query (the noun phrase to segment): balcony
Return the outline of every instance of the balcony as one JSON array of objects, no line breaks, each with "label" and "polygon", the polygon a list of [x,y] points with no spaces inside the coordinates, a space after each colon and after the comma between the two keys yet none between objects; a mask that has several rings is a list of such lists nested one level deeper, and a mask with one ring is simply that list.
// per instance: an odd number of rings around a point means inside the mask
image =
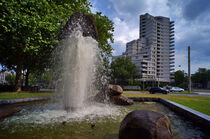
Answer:
[{"label": "balcony", "polygon": [[174,44],[170,44],[169,47],[174,47]]},{"label": "balcony", "polygon": [[175,31],[170,31],[170,34],[173,34],[174,32]]},{"label": "balcony", "polygon": [[143,62],[140,64],[143,66],[147,66],[147,63]]},{"label": "balcony", "polygon": [[175,42],[173,41],[168,42],[171,44]]},{"label": "balcony", "polygon": [[174,40],[174,37],[170,37],[170,40]]},{"label": "balcony", "polygon": [[175,67],[175,65],[170,65],[170,67]]},{"label": "balcony", "polygon": [[173,34],[168,35],[171,37],[172,37],[175,35]]},{"label": "balcony", "polygon": [[146,68],[142,68],[142,72],[147,72],[147,69]]},{"label": "balcony", "polygon": [[170,27],[174,27],[174,24],[170,24]]},{"label": "balcony", "polygon": [[175,60],[175,58],[169,58],[170,61]]},{"label": "balcony", "polygon": [[142,67],[145,68],[148,66],[146,64],[142,64]]},{"label": "balcony", "polygon": [[175,50],[175,49],[176,48],[172,47],[169,49],[170,51]]},{"label": "balcony", "polygon": [[168,63],[170,64],[174,64],[176,62],[172,61],[170,62]]},{"label": "balcony", "polygon": [[170,30],[174,30],[174,27],[170,27]]},{"label": "balcony", "polygon": [[174,24],[174,21],[171,21],[170,24]]},{"label": "balcony", "polygon": [[174,71],[175,69],[174,68],[170,68],[170,71]]},{"label": "balcony", "polygon": [[170,54],[174,54],[176,52],[174,51],[169,51]]}]

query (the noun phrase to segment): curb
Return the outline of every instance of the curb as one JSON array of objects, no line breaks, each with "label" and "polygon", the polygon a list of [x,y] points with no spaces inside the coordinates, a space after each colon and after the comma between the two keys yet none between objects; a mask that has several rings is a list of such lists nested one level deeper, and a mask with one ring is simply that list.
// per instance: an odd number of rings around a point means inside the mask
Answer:
[{"label": "curb", "polygon": [[14,99],[0,100],[0,105],[5,105],[19,103],[29,102],[34,101],[44,100],[48,100],[52,97],[48,96],[43,96],[45,97],[41,97],[27,98]]}]

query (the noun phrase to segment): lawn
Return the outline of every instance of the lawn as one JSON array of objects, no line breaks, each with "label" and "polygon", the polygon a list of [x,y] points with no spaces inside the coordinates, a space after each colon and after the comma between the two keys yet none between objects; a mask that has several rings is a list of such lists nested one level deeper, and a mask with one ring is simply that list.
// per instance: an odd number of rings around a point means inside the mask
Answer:
[{"label": "lawn", "polygon": [[[183,91],[185,92],[168,92],[171,94],[196,94],[198,93]],[[137,91],[133,90],[135,91],[129,90],[125,91],[126,92],[133,92],[144,93],[148,93],[149,95],[149,91],[141,90],[142,91]]]},{"label": "lawn", "polygon": [[191,96],[186,96],[170,95],[154,94],[124,94],[125,96],[130,97],[158,97],[167,99],[180,104],[195,110],[208,115],[210,116],[210,97]]},{"label": "lawn", "polygon": [[54,93],[47,93],[33,92],[22,92],[18,93],[12,92],[3,92],[1,93],[0,94],[0,100],[8,99],[12,99],[25,98],[37,97],[48,96],[54,95]]},{"label": "lawn", "polygon": [[199,93],[191,92],[183,91],[185,92],[168,92],[171,94],[197,94]]}]

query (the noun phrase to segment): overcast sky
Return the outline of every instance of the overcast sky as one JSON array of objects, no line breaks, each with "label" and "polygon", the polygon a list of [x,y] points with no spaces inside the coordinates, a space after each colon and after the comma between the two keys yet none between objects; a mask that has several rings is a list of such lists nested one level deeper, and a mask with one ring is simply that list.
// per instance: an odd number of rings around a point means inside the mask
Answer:
[{"label": "overcast sky", "polygon": [[[175,70],[185,70],[187,73],[187,46],[190,45],[191,47],[191,72],[194,73],[199,67],[204,68],[210,69],[210,0],[90,0],[92,5],[93,5],[92,10],[94,12],[98,11],[101,12],[107,16],[114,22],[115,31],[114,34],[114,44],[112,44],[113,48],[114,48],[113,55],[121,55],[125,50],[126,43],[139,37],[139,15],[143,14],[148,13],[154,16],[164,16],[168,17],[175,22]],[[181,67],[178,66],[181,65]]]}]

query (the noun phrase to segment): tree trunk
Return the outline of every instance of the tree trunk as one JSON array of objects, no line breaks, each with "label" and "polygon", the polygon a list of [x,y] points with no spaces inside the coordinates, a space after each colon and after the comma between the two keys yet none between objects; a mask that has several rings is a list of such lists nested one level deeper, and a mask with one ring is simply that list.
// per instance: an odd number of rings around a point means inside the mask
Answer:
[{"label": "tree trunk", "polygon": [[25,76],[25,87],[28,87],[29,79],[30,70],[28,68]]},{"label": "tree trunk", "polygon": [[15,86],[15,90],[16,92],[20,92],[21,90],[22,72],[21,74],[22,71],[24,60],[22,49],[23,49],[22,43],[20,43],[20,52],[18,54],[18,58],[16,72]]},{"label": "tree trunk", "polygon": [[22,68],[22,64],[23,66],[22,62],[23,64],[22,60],[20,61],[18,61],[16,72],[15,86],[15,90],[16,92],[20,92],[21,90],[21,82],[22,78],[21,80],[22,73],[21,75]]}]

